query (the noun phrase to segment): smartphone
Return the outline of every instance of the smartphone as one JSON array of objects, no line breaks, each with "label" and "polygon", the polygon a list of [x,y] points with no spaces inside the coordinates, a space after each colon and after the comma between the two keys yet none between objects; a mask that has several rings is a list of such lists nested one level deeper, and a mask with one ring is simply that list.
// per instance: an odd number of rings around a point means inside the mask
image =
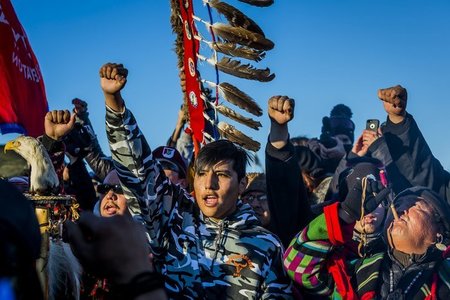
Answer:
[{"label": "smartphone", "polygon": [[380,124],[380,121],[376,119],[368,119],[366,122],[366,130],[369,130],[377,132]]}]

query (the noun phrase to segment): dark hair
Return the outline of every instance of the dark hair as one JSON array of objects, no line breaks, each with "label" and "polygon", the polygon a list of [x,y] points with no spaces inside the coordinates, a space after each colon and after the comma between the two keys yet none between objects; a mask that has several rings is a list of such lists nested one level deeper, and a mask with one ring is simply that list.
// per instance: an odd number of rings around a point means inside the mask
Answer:
[{"label": "dark hair", "polygon": [[221,161],[233,161],[233,168],[236,172],[238,176],[239,183],[243,177],[244,178],[246,174],[246,166],[249,160],[249,156],[245,150],[228,140],[218,140],[210,143],[201,148],[195,160],[194,169],[196,173],[206,167],[210,167],[216,164]]}]

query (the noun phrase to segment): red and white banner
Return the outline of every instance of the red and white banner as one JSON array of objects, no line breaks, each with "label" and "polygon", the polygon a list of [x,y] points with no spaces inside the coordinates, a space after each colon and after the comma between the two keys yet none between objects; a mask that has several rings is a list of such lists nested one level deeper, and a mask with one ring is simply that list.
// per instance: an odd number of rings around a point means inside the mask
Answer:
[{"label": "red and white banner", "polygon": [[44,118],[48,108],[42,75],[36,58],[33,52],[25,32],[17,17],[10,0],[0,0],[0,132],[3,134],[12,132],[21,133],[35,137],[44,133]]},{"label": "red and white banner", "polygon": [[184,54],[184,70],[186,81],[186,91],[188,106],[190,124],[194,137],[199,143],[203,143],[203,133],[205,126],[205,122],[203,114],[204,110],[204,105],[201,96],[200,85],[197,67],[197,56],[199,48],[199,41],[194,38],[198,33],[193,20],[193,13],[194,15],[192,0],[179,0],[181,15],[183,22],[183,28],[184,36],[183,34]]}]

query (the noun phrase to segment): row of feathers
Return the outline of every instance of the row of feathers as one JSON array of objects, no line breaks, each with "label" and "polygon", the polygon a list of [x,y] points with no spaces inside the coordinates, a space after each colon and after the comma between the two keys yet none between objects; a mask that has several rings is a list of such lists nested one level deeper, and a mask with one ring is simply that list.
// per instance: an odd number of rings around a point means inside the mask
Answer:
[{"label": "row of feathers", "polygon": [[[206,58],[199,54],[197,59],[205,61],[215,67],[220,71],[241,78],[266,82],[273,80],[275,76],[269,68],[261,69],[256,68],[249,64],[245,64],[231,57],[237,57],[258,62],[265,58],[265,51],[273,49],[274,43],[266,37],[262,29],[250,18],[233,6],[219,0],[202,0],[209,6],[227,19],[228,24],[216,22],[211,24],[194,16],[195,20],[204,24],[216,37],[216,41],[208,41],[200,37],[195,37],[214,51],[225,55],[218,61],[214,58]],[[221,98],[255,116],[262,116],[262,110],[253,98],[235,86],[226,82],[216,83],[209,81],[203,80],[201,84],[205,84],[214,89],[218,89]],[[251,151],[257,152],[260,148],[260,144],[244,134],[233,126],[222,121],[216,125],[221,136]],[[183,25],[180,16],[179,0],[171,0],[172,15],[171,20],[173,30],[176,35],[175,49],[178,59],[178,69],[183,69],[183,59],[184,55],[183,42]],[[233,109],[222,104],[216,105],[211,101],[207,101],[207,107],[212,107],[216,112],[250,128],[257,130],[261,127],[261,123],[238,113]],[[273,4],[273,0],[238,0],[254,6],[265,7]]]}]

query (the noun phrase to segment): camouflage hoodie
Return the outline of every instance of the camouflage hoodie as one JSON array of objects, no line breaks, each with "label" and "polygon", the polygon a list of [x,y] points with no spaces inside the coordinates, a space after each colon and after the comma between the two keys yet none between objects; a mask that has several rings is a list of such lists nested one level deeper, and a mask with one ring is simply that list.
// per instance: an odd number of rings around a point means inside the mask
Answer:
[{"label": "camouflage hoodie", "polygon": [[280,241],[276,236],[259,226],[259,222],[250,206],[239,201],[235,213],[217,222],[203,216],[193,198],[178,186],[171,184],[164,174],[160,165],[152,157],[151,150],[139,129],[131,112],[127,109],[122,113],[116,113],[107,108],[106,121],[108,138],[113,159],[123,186],[125,195],[130,200],[137,200],[150,239],[156,269],[166,276],[166,289],[170,298],[175,299],[291,299],[291,283],[282,266],[282,257],[283,249]]}]

